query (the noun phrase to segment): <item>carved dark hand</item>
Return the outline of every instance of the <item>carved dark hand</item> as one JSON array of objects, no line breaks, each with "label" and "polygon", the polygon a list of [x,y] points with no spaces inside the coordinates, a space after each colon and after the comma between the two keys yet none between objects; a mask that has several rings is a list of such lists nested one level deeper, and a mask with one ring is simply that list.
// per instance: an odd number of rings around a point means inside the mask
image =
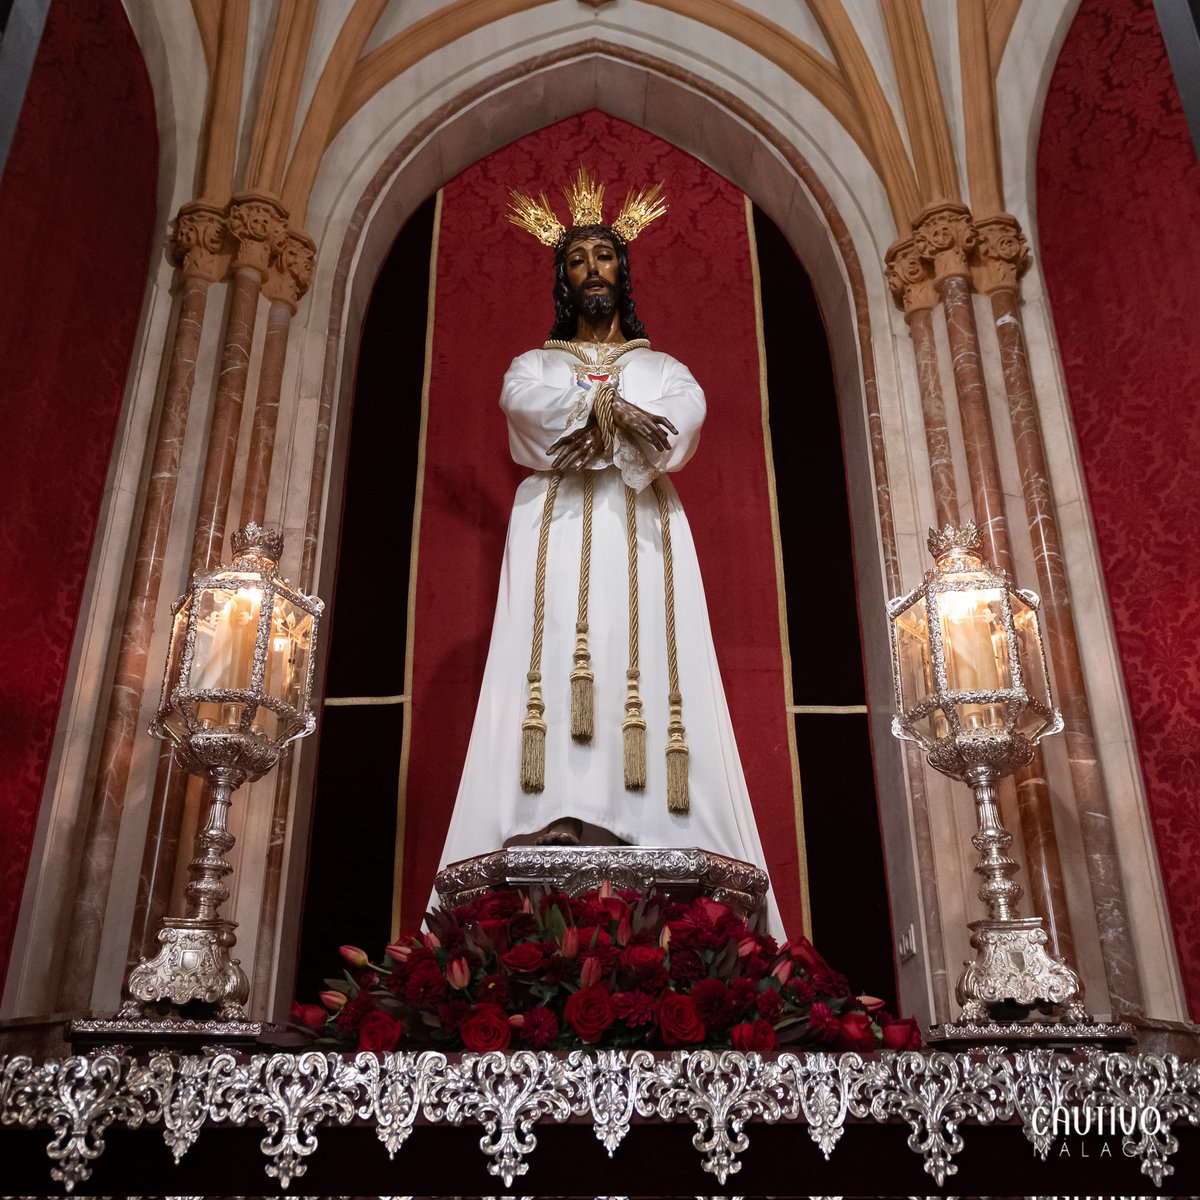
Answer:
[{"label": "carved dark hand", "polygon": [[661,453],[670,448],[667,434],[678,435],[678,430],[665,416],[654,415],[617,396],[613,402],[613,415],[616,426],[624,432],[636,435],[644,440]]},{"label": "carved dark hand", "polygon": [[547,455],[554,456],[553,467],[558,470],[584,469],[599,457],[603,450],[603,440],[597,427],[590,424],[581,429],[565,435],[553,443],[547,451]]}]

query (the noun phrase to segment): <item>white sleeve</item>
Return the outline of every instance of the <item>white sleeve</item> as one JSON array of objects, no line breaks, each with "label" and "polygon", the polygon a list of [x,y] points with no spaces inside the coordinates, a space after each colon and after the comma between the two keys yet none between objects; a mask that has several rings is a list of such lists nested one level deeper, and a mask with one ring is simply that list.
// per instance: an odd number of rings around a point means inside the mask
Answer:
[{"label": "white sleeve", "polygon": [[660,393],[657,397],[641,396],[627,398],[652,415],[665,416],[678,429],[678,434],[668,434],[669,445],[666,452],[658,452],[641,439],[618,433],[614,459],[627,483],[639,492],[660,474],[678,471],[689,461],[697,448],[706,411],[704,392],[686,367],[675,359],[667,358],[662,372]]},{"label": "white sleeve", "polygon": [[500,404],[508,423],[510,451],[516,463],[541,471],[550,469],[549,447],[562,436],[584,425],[591,413],[590,393],[578,387],[569,363],[556,357],[532,351],[515,358],[504,378]]}]

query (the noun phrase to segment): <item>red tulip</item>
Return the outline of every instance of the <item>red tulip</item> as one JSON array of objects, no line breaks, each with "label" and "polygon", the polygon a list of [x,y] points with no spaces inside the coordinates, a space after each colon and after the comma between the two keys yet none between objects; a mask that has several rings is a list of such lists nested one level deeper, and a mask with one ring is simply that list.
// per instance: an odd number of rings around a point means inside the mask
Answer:
[{"label": "red tulip", "polygon": [[581,970],[581,984],[584,989],[599,983],[603,975],[603,968],[599,958],[594,956],[586,959]]},{"label": "red tulip", "polygon": [[632,936],[632,929],[630,919],[626,916],[621,918],[616,931],[616,941],[619,946],[626,946],[629,942]]},{"label": "red tulip", "polygon": [[573,926],[568,926],[564,931],[562,941],[562,952],[563,956],[569,959],[573,958],[577,955],[579,948],[579,935],[577,927]]},{"label": "red tulip", "polygon": [[413,951],[413,946],[406,943],[398,942],[390,945],[386,949],[386,954],[396,962],[403,962],[407,960]]},{"label": "red tulip", "polygon": [[785,958],[778,963],[775,968],[771,971],[771,975],[776,978],[782,983],[786,983],[791,976],[794,968],[794,963],[789,959]]},{"label": "red tulip", "polygon": [[369,958],[365,951],[358,947],[346,944],[339,947],[339,953],[346,962],[353,966],[360,967],[369,965]]},{"label": "red tulip", "polygon": [[319,995],[320,1002],[327,1008],[334,1012],[339,1011],[346,1003],[348,999],[345,993],[333,989],[322,991]]},{"label": "red tulip", "polygon": [[463,990],[468,986],[471,976],[470,968],[465,958],[459,957],[451,961],[447,968],[447,978],[452,988]]},{"label": "red tulip", "polygon": [[432,950],[441,948],[442,944],[436,935],[431,932],[427,932],[422,935],[425,948]]}]

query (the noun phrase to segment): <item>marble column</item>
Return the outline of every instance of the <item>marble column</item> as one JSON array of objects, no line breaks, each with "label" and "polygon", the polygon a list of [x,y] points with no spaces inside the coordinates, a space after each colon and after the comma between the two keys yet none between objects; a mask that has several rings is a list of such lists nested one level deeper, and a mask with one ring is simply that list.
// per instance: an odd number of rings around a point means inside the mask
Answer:
[{"label": "marble column", "polygon": [[264,524],[283,377],[286,364],[290,323],[298,302],[310,285],[314,266],[315,244],[305,235],[289,231],[279,253],[270,264],[263,292],[270,304],[258,381],[239,525],[251,522]]},{"label": "marble column", "polygon": [[1005,213],[978,222],[979,246],[976,287],[990,296],[1029,528],[1032,539],[1050,660],[1065,727],[1065,739],[1107,983],[1115,1015],[1137,1016],[1145,1010],[1118,858],[1109,799],[1099,764],[1038,407],[1031,376],[1019,300],[1019,277],[1028,262],[1028,248],[1017,221]]},{"label": "marble column", "polygon": [[147,659],[159,598],[166,547],[172,521],[181,456],[188,420],[209,287],[224,274],[228,261],[223,210],[195,202],[181,208],[172,233],[171,250],[180,267],[177,315],[167,362],[165,385],[142,515],[135,545],[128,600],[120,632],[114,680],[99,753],[97,772],[65,948],[60,965],[59,1005],[67,1013],[89,1009],[117,839],[123,813],[134,740],[140,733],[138,718],[146,679]]},{"label": "marble column", "polygon": [[[892,293],[903,306],[912,337],[937,521],[939,525],[958,522],[958,502],[931,316],[938,295],[910,239],[890,248],[884,266]],[[949,1002],[952,986],[945,960],[945,945],[923,758],[918,746],[910,742],[903,743],[922,907],[930,937],[926,938],[934,1024],[950,1019]],[[888,583],[891,595],[898,595],[904,590],[898,575]]]},{"label": "marble column", "polygon": [[912,341],[931,479],[936,523],[941,527],[948,523],[958,525],[960,521],[958,494],[944,400],[932,314],[939,300],[933,281],[911,238],[893,245],[886,256],[886,274],[893,294],[904,310]]},{"label": "marble column", "polygon": [[[212,419],[200,490],[199,508],[194,527],[190,566],[193,571],[214,568],[221,560],[260,292],[270,269],[286,242],[286,213],[272,198],[251,193],[233,198],[226,219],[231,246],[230,291]],[[131,964],[152,950],[158,923],[168,910],[175,874],[191,777],[178,766],[168,745],[160,754],[151,802],[149,824],[128,951]]]},{"label": "marble column", "polygon": [[[1013,573],[1002,485],[972,299],[969,259],[979,239],[966,206],[948,203],[928,207],[914,222],[913,244],[936,286],[943,306],[966,455],[974,519],[983,538],[985,558],[993,567]],[[1038,750],[1032,762],[1015,776],[1019,816],[1026,857],[1026,879],[1032,911],[1044,919],[1052,951],[1074,961],[1074,945],[1042,754]]]},{"label": "marble column", "polygon": [[[298,303],[311,285],[316,246],[306,235],[290,232],[282,252],[270,270],[264,292],[270,304],[243,497],[241,522],[264,522],[281,389],[286,360],[289,325]],[[261,896],[250,1002],[257,1014],[267,999],[276,966],[276,934],[295,756],[295,751],[284,756],[273,777],[273,802]]]}]

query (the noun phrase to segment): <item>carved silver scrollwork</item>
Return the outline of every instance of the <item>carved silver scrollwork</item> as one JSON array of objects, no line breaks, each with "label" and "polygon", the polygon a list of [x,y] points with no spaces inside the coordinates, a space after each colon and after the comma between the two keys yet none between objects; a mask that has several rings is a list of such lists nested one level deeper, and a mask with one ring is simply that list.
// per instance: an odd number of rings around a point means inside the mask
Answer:
[{"label": "carved silver scrollwork", "polygon": [[1055,1136],[1045,1117],[1055,1109],[1097,1114],[1102,1110],[1155,1115],[1124,1138],[1125,1151],[1158,1186],[1175,1171],[1179,1124],[1200,1125],[1200,1064],[1168,1056],[1117,1054],[1090,1049],[1072,1056],[1044,1048],[1010,1052],[998,1049],[987,1053],[887,1053],[866,1059],[856,1054],[782,1053],[774,1057],[730,1051],[679,1051],[666,1055],[640,1050],[467,1054],[453,1060],[440,1052],[339,1055],[312,1052],[239,1057],[227,1052],[181,1057],[159,1053],[141,1062],[112,1053],[35,1063],[26,1057],[0,1058],[0,1125],[47,1130],[50,1176],[69,1192],[89,1178],[111,1125],[161,1125],[164,1141],[177,1162],[212,1125],[261,1125],[265,1172],[284,1187],[303,1175],[323,1122],[370,1124],[389,1156],[404,1148],[417,1120],[478,1125],[489,1172],[510,1188],[537,1147],[537,1122],[587,1118],[610,1155],[630,1139],[633,1118],[691,1121],[703,1168],[722,1183],[739,1171],[755,1122],[802,1121],[827,1159],[844,1137],[848,1119],[906,1122],[910,1146],[940,1186],[955,1170],[966,1127],[1019,1118],[1035,1156],[1046,1159]]},{"label": "carved silver scrollwork", "polygon": [[538,1145],[532,1126],[546,1116],[557,1122],[568,1121],[580,1085],[567,1060],[546,1052],[518,1051],[509,1055],[497,1052],[464,1055],[459,1063],[446,1063],[444,1070],[433,1076],[424,1092],[423,1114],[427,1119],[456,1125],[477,1121],[485,1131],[480,1146],[488,1157],[487,1172],[502,1179],[506,1187],[529,1169],[525,1159]]}]

